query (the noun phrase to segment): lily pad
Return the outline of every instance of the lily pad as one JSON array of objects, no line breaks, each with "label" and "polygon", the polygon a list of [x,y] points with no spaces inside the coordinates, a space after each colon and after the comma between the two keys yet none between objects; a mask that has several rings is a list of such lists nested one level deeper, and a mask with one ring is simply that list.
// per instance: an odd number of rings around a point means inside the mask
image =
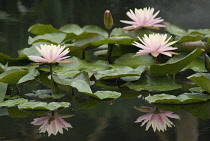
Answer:
[{"label": "lily pad", "polygon": [[28,73],[26,70],[16,69],[12,69],[14,70],[9,70],[4,72],[0,74],[0,82],[6,83],[10,85],[16,85],[20,79]]},{"label": "lily pad", "polygon": [[49,33],[57,32],[61,32],[60,31],[56,29],[51,25],[47,24],[49,25],[39,24],[35,24],[31,26],[28,30],[28,32],[33,33],[31,34],[41,35]]},{"label": "lily pad", "polygon": [[142,65],[149,66],[153,65],[155,64],[155,60],[154,59],[151,55],[147,55],[134,57],[132,56],[136,54],[130,53],[127,54],[123,55],[114,61],[114,66],[128,66],[132,68],[135,68]]},{"label": "lily pad", "polygon": [[0,103],[0,107],[12,107],[18,105],[22,103],[28,102],[28,100],[23,98],[19,98],[19,99],[10,100],[6,100],[6,101]]},{"label": "lily pad", "polygon": [[146,70],[146,66],[140,66],[135,69],[133,69],[127,66],[122,66],[120,67],[108,70],[104,70],[98,71],[95,75],[96,78],[99,79],[110,79],[123,77],[128,76],[139,76]]},{"label": "lily pad", "polygon": [[63,97],[64,96],[66,95],[64,94],[59,94],[53,93],[52,95],[52,90],[50,89],[46,89],[44,90],[37,90],[32,92],[34,93],[29,93],[25,94],[26,96],[31,97],[36,97],[44,99],[50,99],[48,98],[53,99],[58,99]]},{"label": "lily pad", "polygon": [[210,74],[206,73],[197,73],[195,74],[190,76],[187,78],[194,82],[199,86],[206,91],[210,93],[210,86],[209,88],[210,80]]},{"label": "lily pad", "polygon": [[4,102],[3,101],[5,97],[6,91],[7,93],[7,88],[8,84],[4,83],[1,83],[0,81],[0,91],[1,89],[0,94],[0,102]]},{"label": "lily pad", "polygon": [[150,73],[153,75],[157,75],[170,74],[175,74],[182,70],[185,67],[200,55],[204,50],[202,49],[195,49],[194,51],[189,54],[185,57],[177,61],[168,63],[155,65],[151,65],[150,69]]},{"label": "lily pad", "polygon": [[101,100],[108,99],[113,99],[118,98],[122,95],[121,94],[120,92],[112,91],[98,91],[92,94],[88,94],[91,96],[97,98]]},{"label": "lily pad", "polygon": [[59,30],[66,33],[73,33],[77,35],[79,35],[85,31],[82,29],[81,28],[79,25],[75,24],[68,24],[63,26],[59,29]]},{"label": "lily pad", "polygon": [[66,108],[70,106],[70,103],[68,102],[49,102],[51,103],[43,102],[24,102],[26,103],[19,104],[18,107],[19,109],[26,110],[49,110],[51,111],[56,110],[60,108]]},{"label": "lily pad", "polygon": [[30,69],[28,73],[29,74],[27,74],[21,78],[18,82],[18,84],[23,83],[27,81],[35,79],[35,77],[39,75],[39,71],[36,69]]},{"label": "lily pad", "polygon": [[67,34],[63,33],[50,33],[52,34],[47,34],[36,36],[33,38],[29,36],[28,43],[28,44],[32,44],[38,42],[47,42],[55,44],[61,44],[64,39],[66,38]]},{"label": "lily pad", "polygon": [[144,99],[146,100],[150,103],[161,104],[184,104],[197,103],[206,101],[210,99],[210,95],[197,93],[186,93],[182,94],[178,96],[171,95],[165,94],[157,94],[152,96],[148,96]]},{"label": "lily pad", "polygon": [[184,36],[188,35],[187,31],[181,27],[177,25],[169,23],[170,22],[167,22],[168,26],[165,28],[167,32],[168,32],[174,35],[182,37],[183,36]]},{"label": "lily pad", "polygon": [[158,76],[142,75],[140,79],[134,83],[130,82],[125,83],[124,86],[126,86],[131,89],[139,91],[144,90],[153,91],[157,90],[155,91],[165,91],[181,88],[182,86],[177,84],[168,77],[169,76],[164,75]]}]

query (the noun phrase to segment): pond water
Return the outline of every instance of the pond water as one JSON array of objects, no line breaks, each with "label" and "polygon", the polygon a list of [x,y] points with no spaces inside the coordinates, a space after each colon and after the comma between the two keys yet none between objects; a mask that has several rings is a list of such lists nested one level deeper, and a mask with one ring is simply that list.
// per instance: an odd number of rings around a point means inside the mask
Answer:
[{"label": "pond water", "polygon": [[[113,100],[98,100],[82,94],[76,91],[72,97],[71,92],[64,92],[67,96],[54,101],[66,101],[71,103],[71,107],[64,109],[59,109],[58,112],[61,115],[74,115],[71,117],[63,119],[70,124],[74,128],[68,128],[68,131],[64,129],[63,134],[52,135],[48,137],[47,133],[39,134],[39,126],[31,124],[35,118],[39,118],[45,116],[41,113],[46,113],[46,111],[37,111],[21,110],[16,107],[0,108],[0,141],[66,141],[132,141],[208,141],[210,137],[210,109],[209,101],[193,104],[187,104],[183,106],[179,106],[173,105],[169,106],[165,105],[156,105],[159,109],[163,108],[166,111],[172,111],[180,117],[181,119],[169,118],[174,125],[163,132],[153,131],[152,126],[145,132],[146,125],[141,127],[141,123],[135,123],[136,119],[146,113],[133,108],[142,106],[155,107],[145,101],[144,97],[155,93],[132,91],[125,88],[119,88],[115,85],[109,88],[114,90],[118,89],[122,94],[120,98]],[[104,29],[103,20],[103,12],[108,9],[111,10],[114,21],[114,26],[119,27],[125,26],[118,21],[126,18],[125,13],[130,9],[148,7],[153,7],[160,10],[160,16],[166,20],[179,25],[186,29],[193,28],[209,28],[210,19],[209,14],[210,1],[202,0],[188,0],[184,1],[180,0],[173,1],[163,0],[143,0],[139,1],[129,0],[85,0],[81,1],[75,0],[38,0],[34,1],[30,0],[0,0],[0,51],[12,57],[18,57],[18,50],[28,47],[28,36],[32,36],[28,32],[28,28],[32,25],[37,23],[46,24],[51,24],[57,28],[69,23],[77,24],[81,26],[88,25],[96,25]],[[24,94],[40,89],[46,89],[46,87],[41,85],[21,85],[19,96],[26,97]],[[102,83],[92,88],[95,91],[99,89],[106,89]],[[171,91],[175,94],[185,93],[184,88],[177,91]],[[28,98],[32,100],[40,100],[36,98]],[[16,89],[11,95],[16,95]],[[49,99],[43,101],[49,102]]]}]

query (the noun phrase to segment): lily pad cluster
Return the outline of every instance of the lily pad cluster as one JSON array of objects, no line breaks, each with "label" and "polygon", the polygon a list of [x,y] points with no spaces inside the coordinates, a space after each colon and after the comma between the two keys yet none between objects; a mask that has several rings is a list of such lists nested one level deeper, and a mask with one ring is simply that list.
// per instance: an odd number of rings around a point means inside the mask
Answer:
[{"label": "lily pad cluster", "polygon": [[[134,57],[137,49],[132,43],[147,34],[154,33],[158,31],[150,30],[144,27],[135,30],[127,31],[117,27],[109,30],[106,30],[94,25],[88,25],[81,27],[76,24],[68,24],[56,29],[52,25],[38,24],[33,25],[27,30],[33,35],[28,38],[28,43],[30,47],[19,50],[19,58],[13,58],[1,53],[0,56],[0,86],[1,90],[0,95],[0,102],[1,107],[5,107],[17,106],[21,109],[35,109],[54,110],[62,107],[65,108],[71,105],[68,101],[62,100],[68,103],[51,103],[32,101],[25,99],[5,100],[5,97],[8,93],[9,86],[26,85],[41,85],[47,88],[51,88],[50,68],[47,64],[36,65],[27,57],[31,55],[41,56],[35,48],[41,44],[51,44],[64,46],[70,50],[70,58],[65,60],[73,63],[62,64],[58,63],[54,63],[52,67],[53,71],[52,77],[60,91],[54,95],[50,90],[40,94],[40,90],[25,94],[24,97],[30,99],[36,98],[41,99],[61,99],[67,95],[74,96],[73,92],[76,91],[81,94],[90,97],[101,100],[116,99],[121,96],[121,90],[125,88],[130,91],[135,91],[139,92],[144,91],[155,94],[145,98],[148,102],[152,103],[183,104],[194,103],[208,100],[210,91],[209,87],[210,81],[210,75],[207,69],[210,64],[205,63],[208,56],[209,49],[210,33],[210,29],[192,29],[186,30],[174,24],[167,22],[167,26],[165,30],[169,36],[173,36],[170,41],[177,41],[173,46],[177,48],[178,55],[172,57],[162,56],[158,56],[159,64],[157,64],[154,58],[150,54]],[[190,92],[177,96],[171,95],[169,92],[176,89],[183,89]],[[190,81],[190,86],[186,88],[184,83],[179,83],[180,77],[186,81]],[[195,87],[203,90],[196,94],[189,90]],[[183,72],[191,70],[191,73],[183,75]],[[106,58],[111,57],[111,62]]]}]

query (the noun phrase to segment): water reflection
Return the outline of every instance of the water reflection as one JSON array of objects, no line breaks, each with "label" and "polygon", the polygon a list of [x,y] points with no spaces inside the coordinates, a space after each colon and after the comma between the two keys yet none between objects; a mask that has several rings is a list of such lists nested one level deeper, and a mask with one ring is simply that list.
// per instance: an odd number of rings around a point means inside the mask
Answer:
[{"label": "water reflection", "polygon": [[174,113],[170,111],[166,111],[156,108],[157,107],[152,107],[142,106],[139,108],[135,108],[138,110],[142,112],[144,112],[148,114],[141,115],[135,122],[135,123],[142,122],[141,126],[145,125],[147,122],[146,129],[147,130],[151,127],[152,127],[154,132],[157,130],[159,131],[163,131],[163,132],[167,130],[167,127],[171,127],[175,124],[168,119],[168,117],[176,119],[180,119],[180,116],[176,114],[172,114]]},{"label": "water reflection", "polygon": [[67,130],[69,129],[67,128],[73,128],[72,125],[64,120],[62,119],[64,118],[68,118],[74,116],[72,115],[61,115],[57,113],[59,112],[56,112],[52,111],[52,112],[47,114],[44,116],[39,118],[35,118],[33,122],[31,122],[31,124],[36,125],[41,125],[39,129],[41,131],[38,133],[45,133],[46,131],[48,132],[48,136],[50,136],[52,134],[56,135],[59,131],[62,135],[63,133],[63,128]]}]

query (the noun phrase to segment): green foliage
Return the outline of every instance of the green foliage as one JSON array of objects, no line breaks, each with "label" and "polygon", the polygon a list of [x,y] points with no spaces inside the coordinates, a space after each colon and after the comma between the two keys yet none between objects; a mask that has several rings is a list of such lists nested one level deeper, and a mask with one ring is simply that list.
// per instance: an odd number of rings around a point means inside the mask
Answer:
[{"label": "green foliage", "polygon": [[161,104],[182,104],[197,103],[206,101],[210,99],[210,95],[197,93],[186,93],[182,94],[178,96],[171,95],[165,94],[158,94],[151,96],[146,97],[145,100],[146,100],[150,103]]}]

